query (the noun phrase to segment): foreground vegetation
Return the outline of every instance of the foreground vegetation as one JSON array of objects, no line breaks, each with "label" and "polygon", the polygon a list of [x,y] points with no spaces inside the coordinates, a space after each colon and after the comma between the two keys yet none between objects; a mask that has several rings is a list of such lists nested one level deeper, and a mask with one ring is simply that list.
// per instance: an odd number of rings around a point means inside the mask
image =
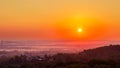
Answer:
[{"label": "foreground vegetation", "polygon": [[70,55],[64,54],[58,54],[54,56],[49,56],[45,55],[44,57],[35,56],[37,57],[28,57],[24,55],[18,56],[16,56],[12,58],[5,60],[7,61],[2,61],[0,64],[0,68],[120,68],[120,62],[116,62],[112,60],[100,60],[96,59],[95,61],[95,59],[83,62],[84,61],[80,61],[80,59],[79,59],[71,54],[72,55],[68,54]]}]

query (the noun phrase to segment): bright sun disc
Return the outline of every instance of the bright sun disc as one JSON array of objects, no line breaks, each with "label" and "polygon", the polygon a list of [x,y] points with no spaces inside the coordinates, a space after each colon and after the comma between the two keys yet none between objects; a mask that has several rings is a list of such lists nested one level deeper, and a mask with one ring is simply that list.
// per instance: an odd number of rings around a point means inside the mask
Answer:
[{"label": "bright sun disc", "polygon": [[83,31],[82,28],[78,28],[78,32],[82,32]]}]

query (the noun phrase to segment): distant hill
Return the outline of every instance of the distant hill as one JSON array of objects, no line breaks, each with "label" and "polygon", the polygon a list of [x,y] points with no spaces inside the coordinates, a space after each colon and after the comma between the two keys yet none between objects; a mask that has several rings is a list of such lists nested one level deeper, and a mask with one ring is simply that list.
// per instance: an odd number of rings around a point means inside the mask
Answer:
[{"label": "distant hill", "polygon": [[63,61],[66,62],[64,61],[69,62],[87,62],[91,60],[97,60],[95,59],[102,60],[109,60],[120,61],[120,45],[110,45],[108,46],[100,47],[92,49],[84,50],[85,51],[78,53],[80,54],[69,54],[65,53],[57,54],[53,56],[55,61],[58,61],[58,59],[60,63],[60,61],[63,62]]},{"label": "distant hill", "polygon": [[107,60],[120,60],[120,45],[109,45],[111,46],[106,46],[93,49],[84,50],[84,51],[79,53],[79,54],[81,57],[82,58],[86,60],[96,59]]}]

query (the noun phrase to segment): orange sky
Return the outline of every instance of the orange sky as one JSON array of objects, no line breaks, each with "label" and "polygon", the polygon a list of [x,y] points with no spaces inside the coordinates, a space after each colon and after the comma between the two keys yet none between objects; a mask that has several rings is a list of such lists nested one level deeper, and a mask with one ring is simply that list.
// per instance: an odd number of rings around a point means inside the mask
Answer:
[{"label": "orange sky", "polygon": [[[0,38],[3,39],[14,39],[12,40],[21,39],[27,40],[31,39],[48,40],[53,40],[57,39],[66,40],[120,40],[120,0],[0,0]],[[82,31],[81,33],[77,32],[78,27],[83,29],[83,33]]]}]

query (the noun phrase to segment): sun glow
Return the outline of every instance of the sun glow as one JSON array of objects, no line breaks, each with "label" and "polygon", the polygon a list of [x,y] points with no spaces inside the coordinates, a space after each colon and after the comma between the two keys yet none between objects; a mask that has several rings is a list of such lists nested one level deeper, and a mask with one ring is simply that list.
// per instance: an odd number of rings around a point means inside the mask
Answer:
[{"label": "sun glow", "polygon": [[78,28],[78,31],[79,33],[83,31],[82,28]]}]

